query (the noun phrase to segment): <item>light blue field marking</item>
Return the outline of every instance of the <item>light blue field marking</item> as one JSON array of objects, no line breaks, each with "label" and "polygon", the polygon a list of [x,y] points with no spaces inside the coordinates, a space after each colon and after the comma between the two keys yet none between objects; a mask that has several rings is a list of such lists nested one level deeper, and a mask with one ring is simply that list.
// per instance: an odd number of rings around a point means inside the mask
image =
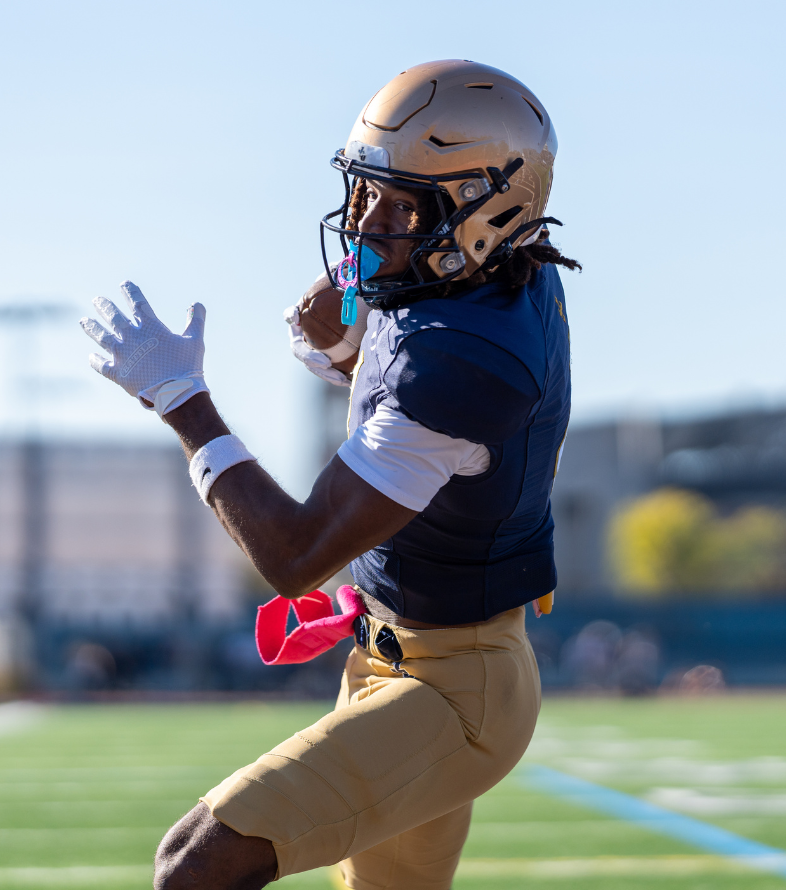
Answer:
[{"label": "light blue field marking", "polygon": [[519,783],[531,789],[562,797],[579,806],[601,812],[710,852],[738,861],[752,868],[781,876],[786,878],[786,851],[757,843],[712,825],[667,810],[627,794],[580,779],[541,765],[531,765],[517,770],[514,775]]}]

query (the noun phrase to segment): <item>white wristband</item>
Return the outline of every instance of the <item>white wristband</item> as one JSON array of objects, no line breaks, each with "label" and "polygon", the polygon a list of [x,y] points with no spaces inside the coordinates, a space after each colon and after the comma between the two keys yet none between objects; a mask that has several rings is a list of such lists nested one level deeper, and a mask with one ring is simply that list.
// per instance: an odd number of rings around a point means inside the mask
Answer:
[{"label": "white wristband", "polygon": [[213,439],[195,453],[190,462],[189,471],[193,484],[196,488],[203,502],[207,504],[207,500],[210,489],[220,474],[238,463],[256,460],[236,435],[225,435]]}]

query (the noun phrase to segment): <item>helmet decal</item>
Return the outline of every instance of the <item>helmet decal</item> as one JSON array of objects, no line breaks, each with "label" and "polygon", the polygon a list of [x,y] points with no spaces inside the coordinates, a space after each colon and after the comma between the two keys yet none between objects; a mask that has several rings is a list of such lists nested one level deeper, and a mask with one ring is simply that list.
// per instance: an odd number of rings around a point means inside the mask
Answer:
[{"label": "helmet decal", "polygon": [[367,162],[377,167],[390,167],[390,162],[389,153],[385,148],[371,145],[367,145],[354,139],[348,145],[345,151],[346,157],[362,162]]}]

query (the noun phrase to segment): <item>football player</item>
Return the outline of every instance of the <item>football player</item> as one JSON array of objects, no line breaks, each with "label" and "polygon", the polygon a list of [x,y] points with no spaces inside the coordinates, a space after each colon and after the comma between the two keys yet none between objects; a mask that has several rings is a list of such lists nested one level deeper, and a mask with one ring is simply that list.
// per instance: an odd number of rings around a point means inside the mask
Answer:
[{"label": "football player", "polygon": [[[335,710],[224,780],[166,834],[156,858],[157,889],[252,890],[287,875],[339,862],[347,886],[359,890],[449,890],[469,827],[472,802],[508,774],[526,751],[540,709],[539,671],[525,631],[525,603],[544,602],[556,586],[550,495],[568,422],[570,399],[569,332],[558,265],[577,268],[547,240],[545,211],[557,142],[544,105],[522,83],[494,68],[461,60],[418,65],[402,73],[371,98],[332,164],[345,179],[344,205],[323,220],[323,254],[330,279],[344,290],[346,319],[354,317],[358,299],[371,308],[352,380],[348,439],[323,471],[304,504],[284,492],[228,429],[211,400],[202,373],[204,307],[195,304],[184,335],[173,335],[158,321],[136,285],[123,284],[133,320],[101,297],[94,302],[110,329],[84,318],[83,327],[112,357],[91,356],[91,365],[162,416],[181,438],[198,492],[269,583],[286,599],[300,599],[349,563],[365,612],[354,621],[355,636]],[[297,357],[334,383],[345,379],[321,353],[310,353],[295,331]],[[346,259],[332,267],[324,243],[331,234],[342,242]]]}]

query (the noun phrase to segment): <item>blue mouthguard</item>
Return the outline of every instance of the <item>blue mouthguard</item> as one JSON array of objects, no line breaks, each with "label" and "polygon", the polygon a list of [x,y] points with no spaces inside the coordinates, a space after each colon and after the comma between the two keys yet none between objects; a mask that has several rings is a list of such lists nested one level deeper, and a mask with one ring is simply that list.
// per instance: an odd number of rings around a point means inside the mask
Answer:
[{"label": "blue mouthguard", "polygon": [[[359,276],[362,281],[370,279],[378,270],[382,262],[381,258],[369,246],[364,245],[361,255],[361,260]],[[342,301],[342,307],[341,320],[344,325],[355,325],[357,318],[357,287],[351,286],[346,289]],[[357,245],[353,242],[350,246],[350,254],[356,255]]]}]

